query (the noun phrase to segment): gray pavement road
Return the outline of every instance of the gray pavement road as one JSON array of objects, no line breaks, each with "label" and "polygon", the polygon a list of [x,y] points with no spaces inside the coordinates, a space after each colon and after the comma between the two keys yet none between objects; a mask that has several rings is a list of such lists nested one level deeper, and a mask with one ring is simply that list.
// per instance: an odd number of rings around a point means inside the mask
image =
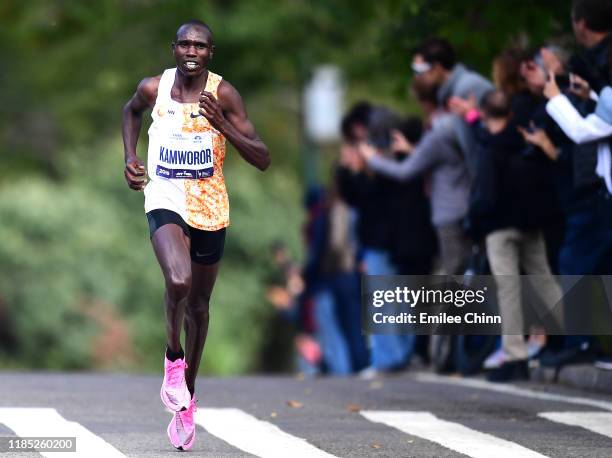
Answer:
[{"label": "gray pavement road", "polygon": [[[499,386],[479,380],[435,376],[424,373],[407,373],[370,381],[352,378],[303,379],[292,377],[201,378],[197,384],[198,415],[205,427],[198,426],[195,447],[184,456],[228,457],[259,456],[421,457],[479,456],[500,458],[504,456],[612,457],[612,397],[560,387],[530,383]],[[0,373],[0,436],[14,436],[17,426],[49,436],[59,436],[63,426],[77,423],[97,440],[118,451],[117,456],[144,457],[176,457],[178,452],[169,445],[165,431],[170,418],[158,399],[161,377],[122,374],[8,373]],[[109,456],[107,448],[95,444],[96,455]],[[32,407],[54,409],[45,411],[17,409]],[[12,454],[19,457],[41,455],[22,452]]]}]

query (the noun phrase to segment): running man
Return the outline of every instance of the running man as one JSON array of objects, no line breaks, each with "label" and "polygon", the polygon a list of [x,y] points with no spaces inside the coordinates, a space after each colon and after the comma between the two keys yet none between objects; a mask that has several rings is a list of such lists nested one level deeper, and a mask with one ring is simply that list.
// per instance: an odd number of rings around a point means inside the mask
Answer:
[{"label": "running man", "polygon": [[[270,165],[270,157],[267,147],[258,136],[246,112],[240,95],[234,87],[220,76],[207,69],[214,52],[212,31],[204,22],[193,20],[180,26],[171,47],[177,67],[165,70],[161,75],[143,79],[124,108],[122,125],[125,160],[125,177],[129,188],[138,191],[144,190],[145,206],[153,248],[165,280],[165,308],[167,339],[164,368],[165,373],[160,395],[163,402],[175,414],[167,429],[172,446],[185,450],[192,447],[195,436],[194,412],[196,408],[194,394],[196,378],[207,334],[209,318],[209,303],[223,251],[226,229],[229,224],[229,206],[222,168],[224,163],[226,138],[245,160],[262,171]],[[152,109],[153,121],[149,130],[148,165],[146,170],[136,151],[144,111]],[[180,345],[181,325],[185,327],[185,352]]]}]

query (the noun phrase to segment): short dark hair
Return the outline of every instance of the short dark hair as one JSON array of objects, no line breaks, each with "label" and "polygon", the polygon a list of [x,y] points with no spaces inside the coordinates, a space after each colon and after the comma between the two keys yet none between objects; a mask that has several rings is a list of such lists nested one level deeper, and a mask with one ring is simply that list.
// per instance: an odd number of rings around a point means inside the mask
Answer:
[{"label": "short dark hair", "polygon": [[177,28],[176,37],[178,37],[178,34],[182,27],[198,27],[206,29],[209,33],[212,38],[213,34],[212,30],[209,25],[202,21],[197,19],[192,19],[188,21],[183,23]]},{"label": "short dark hair", "polygon": [[416,50],[416,54],[420,54],[426,62],[431,64],[438,63],[445,69],[450,70],[453,68],[456,62],[456,55],[453,47],[447,40],[440,38],[430,38],[422,43]]},{"label": "short dark hair", "polygon": [[411,144],[415,144],[419,142],[423,132],[423,123],[419,118],[415,116],[411,116],[403,119],[399,122],[397,128]]},{"label": "short dark hair", "polygon": [[400,117],[395,112],[388,108],[383,106],[376,106],[371,110],[370,117],[370,121],[368,127],[368,142],[374,146],[382,150],[386,150],[389,148],[391,141],[391,130],[397,128],[400,121]]},{"label": "short dark hair", "polygon": [[494,89],[489,91],[484,95],[480,105],[480,107],[486,117],[497,119],[502,118],[508,118],[511,114],[511,106],[510,99],[500,90]]},{"label": "short dark hair", "polygon": [[584,20],[587,28],[595,32],[606,32],[612,30],[612,2],[609,0],[573,0],[572,7],[572,13],[574,21]]},{"label": "short dark hair", "polygon": [[343,118],[341,124],[341,131],[344,139],[354,141],[352,129],[356,125],[361,125],[368,127],[370,120],[370,115],[372,110],[372,106],[369,102],[361,101],[352,106],[351,108]]}]

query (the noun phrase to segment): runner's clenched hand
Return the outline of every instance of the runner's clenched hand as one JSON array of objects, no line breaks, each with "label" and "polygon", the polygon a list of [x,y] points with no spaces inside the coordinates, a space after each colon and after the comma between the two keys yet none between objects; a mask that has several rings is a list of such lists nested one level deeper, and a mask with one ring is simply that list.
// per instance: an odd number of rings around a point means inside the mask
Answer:
[{"label": "runner's clenched hand", "polygon": [[124,172],[125,177],[129,187],[134,190],[139,191],[143,190],[147,182],[146,177],[146,173],[145,166],[139,158],[134,156],[127,159]]},{"label": "runner's clenched hand", "polygon": [[200,95],[199,111],[210,123],[213,127],[219,131],[222,131],[224,125],[227,121],[224,115],[220,104],[213,94],[204,90]]}]

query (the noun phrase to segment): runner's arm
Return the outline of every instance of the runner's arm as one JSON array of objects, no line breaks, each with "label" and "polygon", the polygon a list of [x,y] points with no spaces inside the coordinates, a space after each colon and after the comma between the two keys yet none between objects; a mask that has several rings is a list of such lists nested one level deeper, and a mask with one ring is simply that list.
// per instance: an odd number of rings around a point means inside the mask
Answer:
[{"label": "runner's arm", "polygon": [[218,101],[210,92],[203,92],[200,98],[200,113],[208,119],[212,126],[225,136],[238,151],[245,160],[262,171],[268,168],[271,161],[268,148],[258,136],[253,125],[248,117],[241,97],[237,90],[226,81],[222,81],[218,89]]},{"label": "runner's arm", "polygon": [[142,116],[145,111],[153,106],[156,96],[159,78],[155,77],[142,80],[135,93],[126,104],[123,109],[122,131],[124,146],[124,151],[125,169],[124,173],[129,187],[135,190],[143,190],[145,183],[145,170],[144,165],[137,155],[136,148],[142,124]]}]

